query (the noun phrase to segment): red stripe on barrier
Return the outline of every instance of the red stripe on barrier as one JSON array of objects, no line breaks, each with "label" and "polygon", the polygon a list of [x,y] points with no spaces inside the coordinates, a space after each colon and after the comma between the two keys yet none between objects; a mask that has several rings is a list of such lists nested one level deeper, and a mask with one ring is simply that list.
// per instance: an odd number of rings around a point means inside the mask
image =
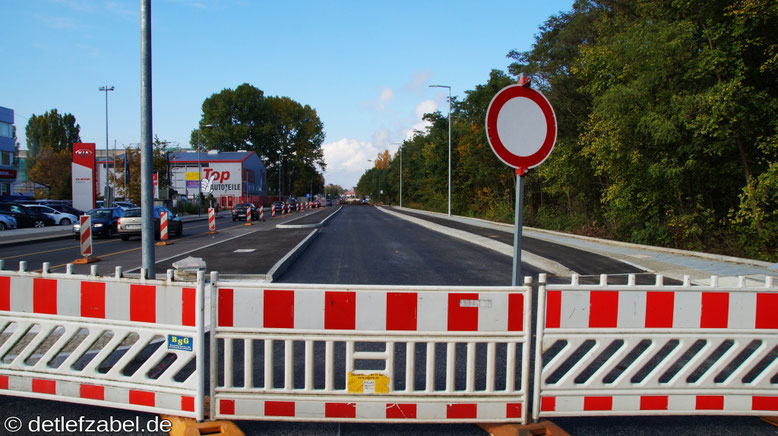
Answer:
[{"label": "red stripe on barrier", "polygon": [[447,404],[447,419],[475,419],[477,416],[477,404]]},{"label": "red stripe on barrier", "polygon": [[356,403],[325,403],[325,417],[330,418],[355,418],[356,414]]},{"label": "red stripe on barrier", "polygon": [[756,300],[755,328],[760,329],[778,329],[778,294],[774,293],[757,293]]},{"label": "red stripe on barrier", "polygon": [[9,386],[9,377],[5,375],[0,375],[0,389],[7,390],[8,390]]},{"label": "red stripe on barrier", "polygon": [[461,300],[478,300],[479,297],[477,293],[464,293],[456,294],[452,293],[448,295],[448,316],[447,331],[478,331],[478,307],[462,306]]},{"label": "red stripe on barrier", "polygon": [[235,401],[233,400],[220,400],[219,406],[219,412],[224,415],[234,415],[235,413]]},{"label": "red stripe on barrier", "polygon": [[274,416],[295,417],[295,402],[291,401],[265,401],[264,406],[265,406],[264,413],[265,416]]},{"label": "red stripe on barrier", "polygon": [[233,289],[220,288],[218,298],[218,326],[231,327],[233,326],[234,319],[233,298]]},{"label": "red stripe on barrier", "polygon": [[50,279],[35,278],[33,286],[33,309],[34,313],[49,314],[57,314],[57,281]]},{"label": "red stripe on barrier", "polygon": [[561,314],[561,291],[547,291],[546,302],[546,328],[560,328]]},{"label": "red stripe on barrier", "polygon": [[544,411],[551,412],[556,410],[556,397],[542,397],[541,400],[541,411]]},{"label": "red stripe on barrier", "polygon": [[413,331],[417,330],[418,293],[387,292],[386,297],[386,330],[392,330]]},{"label": "red stripe on barrier", "polygon": [[81,294],[81,316],[84,317],[105,319],[106,291],[106,282],[94,282],[82,281],[80,290]]},{"label": "red stripe on barrier", "polygon": [[266,328],[294,328],[294,291],[290,290],[264,290],[263,325]]},{"label": "red stripe on barrier", "polygon": [[390,403],[386,403],[386,419],[415,419],[417,415],[417,404]]},{"label": "red stripe on barrier", "polygon": [[32,379],[32,392],[45,394],[49,394],[56,395],[56,382],[52,380],[38,379]]},{"label": "red stripe on barrier", "polygon": [[645,328],[670,328],[673,326],[674,302],[675,293],[671,292],[646,292],[646,305]]},{"label": "red stripe on barrier", "polygon": [[134,390],[130,389],[129,392],[129,403],[131,404],[144,406],[155,407],[155,394],[154,392]]},{"label": "red stripe on barrier", "polygon": [[181,321],[183,326],[195,326],[196,322],[196,288],[182,288],[182,319]]},{"label": "red stripe on barrier", "polygon": [[618,317],[618,299],[619,295],[618,291],[590,291],[590,298],[589,328],[613,328],[617,327]]},{"label": "red stripe on barrier", "polygon": [[612,406],[613,398],[609,396],[607,397],[584,397],[584,406],[583,404],[584,411],[599,411],[612,410]]},{"label": "red stripe on barrier", "polygon": [[188,396],[182,396],[181,399],[181,410],[183,411],[194,412],[195,410],[195,401],[194,397]]},{"label": "red stripe on barrier", "polygon": [[724,397],[721,395],[713,395],[709,396],[699,395],[696,398],[696,410],[724,410]]},{"label": "red stripe on barrier", "polygon": [[510,294],[508,298],[508,331],[523,331],[524,315],[524,294]]},{"label": "red stripe on barrier", "polygon": [[332,329],[355,330],[355,308],[356,292],[325,292],[325,329]]},{"label": "red stripe on barrier", "polygon": [[81,384],[79,390],[80,399],[81,398],[99,400],[104,400],[104,387],[102,386],[86,384]]},{"label": "red stripe on barrier", "polygon": [[10,277],[0,277],[0,310],[5,311],[10,311]]},{"label": "red stripe on barrier", "polygon": [[147,322],[153,323],[156,322],[156,287],[151,285],[130,285],[130,321]]},{"label": "red stripe on barrier", "polygon": [[700,328],[726,328],[728,325],[729,297],[729,293],[717,292],[703,292],[701,296],[701,311]]},{"label": "red stripe on barrier", "polygon": [[522,403],[507,403],[506,408],[506,418],[513,418],[520,419],[522,416]]},{"label": "red stripe on barrier", "polygon": [[778,411],[778,397],[774,396],[752,396],[752,410]]},{"label": "red stripe on barrier", "polygon": [[668,396],[641,396],[640,401],[640,410],[668,410]]}]

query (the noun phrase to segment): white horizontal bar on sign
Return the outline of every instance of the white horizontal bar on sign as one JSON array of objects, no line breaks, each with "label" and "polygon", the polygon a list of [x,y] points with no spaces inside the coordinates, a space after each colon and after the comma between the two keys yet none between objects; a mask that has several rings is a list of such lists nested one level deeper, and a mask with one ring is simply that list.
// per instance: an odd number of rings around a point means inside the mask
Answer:
[{"label": "white horizontal bar on sign", "polygon": [[[360,396],[349,395],[347,387],[335,390],[317,389],[310,390],[303,388],[296,389],[274,388],[273,389],[232,387],[216,386],[216,394],[228,394],[232,397],[245,396],[252,398],[264,398],[278,400],[279,397],[288,397],[293,394],[296,399],[312,397],[316,398],[320,397],[332,401],[334,397],[341,398],[347,397],[352,399],[379,401],[383,397],[391,397],[393,402],[403,398],[414,398],[416,402],[428,397],[438,402],[440,398],[455,397],[458,401],[468,397],[476,399],[482,397],[489,397],[489,401],[501,398],[520,399],[526,396],[526,389],[518,390],[478,391],[470,392],[465,390],[447,391],[442,390],[436,391],[427,391],[423,390],[413,391],[392,391],[380,394],[364,394]],[[381,372],[377,370],[373,372]]]}]

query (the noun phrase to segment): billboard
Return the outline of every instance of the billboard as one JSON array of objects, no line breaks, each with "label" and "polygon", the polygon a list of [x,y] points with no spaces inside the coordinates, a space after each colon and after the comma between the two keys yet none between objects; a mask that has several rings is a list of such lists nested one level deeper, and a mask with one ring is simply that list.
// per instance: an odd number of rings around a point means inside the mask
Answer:
[{"label": "billboard", "polygon": [[96,162],[95,143],[73,143],[72,180],[72,199],[74,208],[86,211],[95,208],[96,186]]}]

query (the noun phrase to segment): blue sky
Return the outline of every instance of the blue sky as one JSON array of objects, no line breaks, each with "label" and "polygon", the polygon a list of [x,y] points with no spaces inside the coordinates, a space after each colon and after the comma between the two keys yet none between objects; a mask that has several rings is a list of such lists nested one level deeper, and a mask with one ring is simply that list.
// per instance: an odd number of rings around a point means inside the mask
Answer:
[{"label": "blue sky", "polygon": [[[572,0],[526,2],[496,0],[476,1],[439,0],[349,1],[152,0],[153,132],[161,138],[188,147],[191,130],[199,124],[202,101],[214,93],[248,82],[269,95],[286,96],[315,108],[325,127],[326,182],[352,187],[380,150],[396,151],[397,145],[416,129],[423,128],[421,114],[438,110],[447,113],[447,90],[427,87],[431,84],[451,85],[453,95],[463,99],[465,91],[485,82],[491,69],[507,69],[509,49],[529,50],[540,25],[551,15],[571,9]],[[140,135],[140,0],[7,0],[3,2],[4,23],[0,28],[0,105],[13,109],[21,148],[26,148],[24,129],[30,116],[53,109],[73,114],[81,128],[81,139],[105,148],[105,94],[97,89],[104,84],[116,87],[108,96],[109,147],[138,144]]]}]

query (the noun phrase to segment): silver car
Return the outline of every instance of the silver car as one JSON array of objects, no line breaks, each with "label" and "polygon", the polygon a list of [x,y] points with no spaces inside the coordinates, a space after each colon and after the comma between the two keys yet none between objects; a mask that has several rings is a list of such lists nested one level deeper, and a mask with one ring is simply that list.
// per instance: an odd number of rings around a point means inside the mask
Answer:
[{"label": "silver car", "polygon": [[37,212],[48,216],[54,220],[56,225],[69,225],[78,222],[79,218],[72,214],[64,212],[59,211],[49,206],[45,205],[35,205],[31,204],[26,207]]},{"label": "silver car", "polygon": [[11,216],[0,213],[0,232],[9,229],[13,229],[17,228],[17,223],[15,218]]}]

